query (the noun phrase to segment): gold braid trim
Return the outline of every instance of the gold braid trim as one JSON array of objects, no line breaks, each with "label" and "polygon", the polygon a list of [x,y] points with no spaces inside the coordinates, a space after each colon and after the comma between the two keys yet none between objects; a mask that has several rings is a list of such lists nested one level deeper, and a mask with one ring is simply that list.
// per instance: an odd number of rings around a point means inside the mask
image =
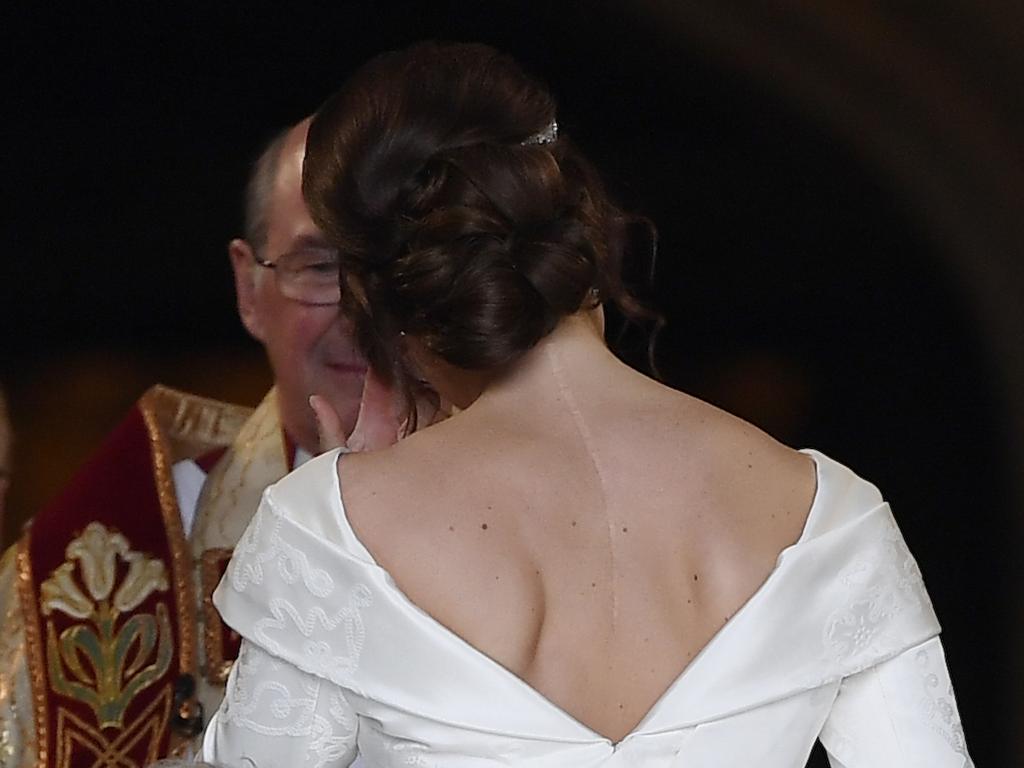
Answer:
[{"label": "gold braid trim", "polygon": [[230,404],[156,385],[144,394],[139,403],[144,412],[148,411],[154,416],[160,431],[169,441],[170,452],[168,457],[171,464],[185,458],[198,458],[216,446],[227,447],[234,441],[240,429],[253,412],[252,408]]},{"label": "gold braid trim", "polygon": [[[58,712],[58,756],[55,768],[73,768],[73,762],[80,764],[79,756],[90,756],[93,768],[145,768],[161,757],[158,748],[171,714],[173,696],[170,685],[165,685],[161,694],[151,702],[129,727],[120,730],[112,741],[108,740],[101,730],[90,725],[70,711],[60,708]],[[138,764],[131,760],[127,755],[141,743],[145,744],[143,763]]]},{"label": "gold braid trim", "polygon": [[18,596],[23,615],[23,627],[26,645],[26,655],[32,692],[33,707],[38,745],[37,768],[46,768],[49,759],[48,750],[48,694],[45,663],[39,614],[33,582],[31,561],[29,552],[32,529],[28,529],[17,544],[17,580]]},{"label": "gold braid trim", "polygon": [[147,428],[152,455],[157,492],[173,565],[173,583],[175,592],[180,640],[179,651],[179,669],[182,674],[196,675],[196,610],[194,602],[195,591],[191,574],[191,555],[187,548],[171,472],[170,444],[161,427],[158,412],[160,392],[153,388],[141,398],[139,406]]},{"label": "gold braid trim", "polygon": [[228,446],[252,412],[251,408],[232,405],[155,385],[140,398],[139,407],[145,422],[150,441],[156,486],[170,551],[181,641],[179,651],[179,669],[182,674],[197,675],[197,614],[192,555],[184,533],[171,469],[174,462],[184,458],[195,458],[215,446]]}]

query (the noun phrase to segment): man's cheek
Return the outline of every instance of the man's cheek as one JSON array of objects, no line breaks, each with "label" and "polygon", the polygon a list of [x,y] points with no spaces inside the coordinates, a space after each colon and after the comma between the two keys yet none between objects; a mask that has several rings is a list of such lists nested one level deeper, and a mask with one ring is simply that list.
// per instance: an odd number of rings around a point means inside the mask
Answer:
[{"label": "man's cheek", "polygon": [[295,334],[301,338],[302,346],[314,354],[322,354],[331,343],[336,332],[337,310],[331,307],[316,307],[308,309],[302,316]]},{"label": "man's cheek", "polygon": [[322,324],[314,313],[303,310],[306,308],[296,308],[296,310],[289,313],[283,318],[283,328],[287,337],[286,342],[296,351],[308,351],[315,346],[322,331]]}]

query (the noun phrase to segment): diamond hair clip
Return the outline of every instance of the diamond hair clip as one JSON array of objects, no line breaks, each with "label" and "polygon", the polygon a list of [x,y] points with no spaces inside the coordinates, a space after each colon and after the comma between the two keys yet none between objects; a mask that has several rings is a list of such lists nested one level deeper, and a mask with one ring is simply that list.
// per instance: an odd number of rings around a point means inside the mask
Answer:
[{"label": "diamond hair clip", "polygon": [[558,139],[558,125],[557,120],[552,120],[552,122],[543,130],[529,137],[522,142],[523,146],[532,145],[543,145],[552,143]]}]

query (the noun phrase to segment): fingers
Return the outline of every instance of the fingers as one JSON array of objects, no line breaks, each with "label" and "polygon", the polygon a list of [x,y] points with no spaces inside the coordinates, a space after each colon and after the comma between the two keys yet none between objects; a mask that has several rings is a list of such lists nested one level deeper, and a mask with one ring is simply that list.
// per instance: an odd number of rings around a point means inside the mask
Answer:
[{"label": "fingers", "polygon": [[[319,395],[311,395],[309,402],[317,421],[321,452],[341,447],[354,451],[372,451],[392,445],[400,438],[403,432],[402,416],[405,404],[399,393],[383,380],[371,367],[366,374],[356,423],[350,435],[344,432],[338,414],[326,399]],[[418,428],[423,428],[450,416],[450,409],[431,388],[424,387],[416,392],[415,401]]]},{"label": "fingers", "polygon": [[371,368],[366,375],[360,407],[355,427],[347,442],[348,449],[355,451],[375,450],[392,445],[397,442],[400,432],[399,414],[401,410],[398,394]]},{"label": "fingers", "polygon": [[426,386],[417,389],[414,396],[416,411],[416,430],[422,429],[445,419],[449,414],[445,408],[444,403],[436,391]]},{"label": "fingers", "polygon": [[341,424],[340,417],[326,399],[319,395],[314,394],[309,397],[309,404],[313,411],[317,422],[321,453],[335,448],[347,446],[346,437]]}]

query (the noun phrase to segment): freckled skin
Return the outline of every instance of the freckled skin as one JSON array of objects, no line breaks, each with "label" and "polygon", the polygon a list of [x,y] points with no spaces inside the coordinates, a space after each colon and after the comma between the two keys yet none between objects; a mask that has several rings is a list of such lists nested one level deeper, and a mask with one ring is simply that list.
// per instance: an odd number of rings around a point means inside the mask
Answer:
[{"label": "freckled skin", "polygon": [[[412,602],[580,721],[615,741],[630,731],[678,676],[770,573],[780,550],[798,537],[797,526],[769,525],[769,512],[806,511],[814,488],[811,462],[737,420],[620,367],[586,317],[572,317],[456,415],[382,451],[353,455],[339,465],[349,519],[363,542]],[[452,519],[464,523],[457,536],[443,530]],[[430,383],[441,391],[452,379]],[[758,448],[746,467],[749,444]],[[487,524],[475,516],[487,508]],[[475,536],[476,525],[489,535]]]}]

